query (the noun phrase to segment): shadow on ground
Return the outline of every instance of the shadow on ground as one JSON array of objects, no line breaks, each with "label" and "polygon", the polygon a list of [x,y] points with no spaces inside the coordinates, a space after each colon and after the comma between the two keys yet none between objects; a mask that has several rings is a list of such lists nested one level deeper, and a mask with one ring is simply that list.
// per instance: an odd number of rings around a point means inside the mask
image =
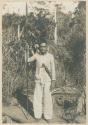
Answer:
[{"label": "shadow on ground", "polygon": [[26,98],[28,97],[19,91],[16,92],[16,97],[18,101],[19,104],[27,111],[28,111],[29,114],[33,117],[34,117],[33,106],[33,104],[29,98]]}]

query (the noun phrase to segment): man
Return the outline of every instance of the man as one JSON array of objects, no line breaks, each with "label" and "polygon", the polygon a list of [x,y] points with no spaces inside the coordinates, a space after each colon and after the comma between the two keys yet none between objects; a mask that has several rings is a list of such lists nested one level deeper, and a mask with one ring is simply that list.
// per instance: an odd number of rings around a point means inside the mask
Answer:
[{"label": "man", "polygon": [[33,101],[34,115],[36,119],[40,119],[42,116],[42,114],[44,114],[44,118],[47,120],[53,119],[52,118],[53,110],[52,99],[50,89],[51,91],[53,84],[54,86],[55,78],[55,67],[53,54],[52,56],[51,54],[47,52],[47,43],[43,42],[41,42],[39,48],[40,52],[38,55],[38,53],[33,55],[32,57],[28,58],[28,62],[31,62],[36,60],[36,68],[35,77],[35,81],[36,85],[35,83],[34,97]]}]

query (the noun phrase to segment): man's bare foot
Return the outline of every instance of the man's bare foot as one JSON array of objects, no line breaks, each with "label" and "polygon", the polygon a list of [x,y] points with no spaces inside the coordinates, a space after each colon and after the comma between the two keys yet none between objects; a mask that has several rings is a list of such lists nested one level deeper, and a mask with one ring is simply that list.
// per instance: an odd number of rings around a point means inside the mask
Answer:
[{"label": "man's bare foot", "polygon": [[47,119],[43,118],[47,123],[51,123],[51,119]]},{"label": "man's bare foot", "polygon": [[51,119],[45,119],[47,123],[51,123]]},{"label": "man's bare foot", "polygon": [[40,118],[35,118],[35,121],[38,122],[42,119]]}]

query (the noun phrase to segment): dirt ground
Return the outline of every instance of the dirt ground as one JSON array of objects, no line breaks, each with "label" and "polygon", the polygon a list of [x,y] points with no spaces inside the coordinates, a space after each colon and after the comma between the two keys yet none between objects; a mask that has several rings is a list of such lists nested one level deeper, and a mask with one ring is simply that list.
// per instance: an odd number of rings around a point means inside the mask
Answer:
[{"label": "dirt ground", "polygon": [[[45,123],[49,122],[42,118],[40,120],[36,120],[34,117],[33,112],[33,106],[32,102],[33,98],[33,95],[30,95],[29,97],[28,106],[29,104],[28,109],[27,108],[26,110],[27,105],[25,105],[27,101],[28,100],[24,100],[25,99],[25,95],[23,100],[22,98],[21,98],[22,100],[21,100],[14,98],[12,99],[12,103],[8,106],[3,106],[3,107],[2,111],[4,116],[3,120],[4,118],[3,122],[11,123],[12,121],[12,123],[17,121],[19,122],[21,121],[23,123]],[[82,114],[77,116],[73,121],[67,121],[62,118],[63,110],[64,109],[60,106],[59,106],[53,101],[54,104],[53,105],[54,109],[53,107],[53,117],[51,121],[48,123],[69,123],[67,122],[74,123],[85,123],[85,115]],[[11,119],[8,120],[6,116],[7,116]],[[28,113],[27,111],[28,110]]]}]

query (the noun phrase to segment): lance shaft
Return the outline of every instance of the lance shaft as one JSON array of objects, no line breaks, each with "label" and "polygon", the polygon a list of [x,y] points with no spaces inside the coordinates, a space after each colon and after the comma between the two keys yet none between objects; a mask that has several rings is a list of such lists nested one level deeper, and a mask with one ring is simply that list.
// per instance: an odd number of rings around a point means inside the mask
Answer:
[{"label": "lance shaft", "polygon": [[27,89],[27,108],[26,106],[27,112],[27,116],[28,114],[28,65],[27,61],[29,56],[29,46],[26,42],[26,44],[25,57],[26,64],[25,65],[26,73],[26,77]]}]

